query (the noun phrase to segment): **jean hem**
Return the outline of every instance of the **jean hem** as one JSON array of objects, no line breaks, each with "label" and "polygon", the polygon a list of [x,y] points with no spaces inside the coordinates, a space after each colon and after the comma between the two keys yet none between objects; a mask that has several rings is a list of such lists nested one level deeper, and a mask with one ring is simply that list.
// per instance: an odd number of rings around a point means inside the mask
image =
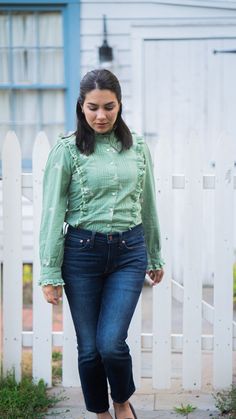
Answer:
[{"label": "jean hem", "polygon": [[129,399],[134,393],[136,389],[134,386],[134,389],[129,393],[128,397],[124,398],[126,399],[117,400],[117,399],[115,400],[111,395],[113,402],[118,403],[124,403],[129,400]]},{"label": "jean hem", "polygon": [[102,413],[104,413],[108,411],[110,406],[108,404],[108,407],[104,409],[95,409],[89,408],[86,406],[87,411],[97,414]]}]

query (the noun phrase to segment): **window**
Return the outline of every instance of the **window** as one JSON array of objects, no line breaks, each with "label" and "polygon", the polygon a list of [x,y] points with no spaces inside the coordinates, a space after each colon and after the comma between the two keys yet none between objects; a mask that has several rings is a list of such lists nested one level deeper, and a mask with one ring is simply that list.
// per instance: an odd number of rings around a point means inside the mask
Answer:
[{"label": "window", "polygon": [[65,132],[65,88],[64,65],[63,18],[62,11],[44,11],[12,10],[0,12],[0,134],[1,142],[9,129],[13,129],[19,138],[22,148],[23,166],[25,170],[30,169],[31,165],[32,146],[36,135],[40,130],[44,130],[52,144],[60,132]]}]

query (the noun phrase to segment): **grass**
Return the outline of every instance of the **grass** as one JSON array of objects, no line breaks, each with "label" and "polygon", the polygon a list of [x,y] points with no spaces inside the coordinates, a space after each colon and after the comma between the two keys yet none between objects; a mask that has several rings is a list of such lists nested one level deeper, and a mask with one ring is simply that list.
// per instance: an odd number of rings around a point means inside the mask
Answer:
[{"label": "grass", "polygon": [[52,381],[53,385],[61,384],[62,378],[62,353],[59,351],[53,351],[52,356]]},{"label": "grass", "polygon": [[192,412],[197,408],[193,406],[189,404],[188,403],[185,407],[182,402],[180,407],[174,407],[174,410],[178,413],[182,415],[185,415],[187,419],[188,418],[188,414]]},{"label": "grass", "polygon": [[48,395],[47,390],[47,386],[42,379],[35,383],[30,377],[23,377],[19,383],[16,381],[14,371],[12,371],[7,373],[5,377],[0,378],[0,419],[34,419],[44,418],[48,408],[55,406],[56,403],[64,399],[63,395]]},{"label": "grass", "polygon": [[[62,392],[56,395],[48,392],[47,384],[41,379],[37,382],[34,381],[32,377],[32,350],[23,350],[22,355],[22,379],[18,383],[15,377],[14,370],[10,371],[3,377],[0,376],[0,419],[38,419],[46,417],[48,409],[53,407],[60,401],[65,399]],[[23,264],[23,271],[24,304],[32,305],[32,264]],[[52,381],[54,385],[61,383],[62,373],[62,355],[60,351],[54,351],[52,355]]]},{"label": "grass", "polygon": [[213,394],[213,396],[215,400],[215,406],[218,408],[222,415],[228,415],[228,419],[236,419],[236,385],[232,383],[229,390],[218,391],[218,392]]},{"label": "grass", "polygon": [[[62,380],[62,355],[61,351],[55,350],[54,350],[52,354],[52,384],[55,385],[60,385]],[[22,360],[22,375],[23,377],[32,378],[32,350],[25,350],[23,351]]]},{"label": "grass", "polygon": [[24,349],[22,352],[22,375],[23,377],[32,378],[32,350]]},{"label": "grass", "polygon": [[25,263],[24,265],[23,263],[23,284],[31,283],[32,282],[33,274],[33,266],[34,265]]}]

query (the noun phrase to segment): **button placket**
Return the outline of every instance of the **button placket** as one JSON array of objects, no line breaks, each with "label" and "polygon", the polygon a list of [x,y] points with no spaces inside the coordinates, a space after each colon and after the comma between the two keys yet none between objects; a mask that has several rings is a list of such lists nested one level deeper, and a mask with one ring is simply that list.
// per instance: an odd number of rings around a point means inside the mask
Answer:
[{"label": "button placket", "polygon": [[113,215],[113,213],[114,209],[112,208],[110,208],[110,216],[112,221]]},{"label": "button placket", "polygon": [[110,174],[111,174],[110,178],[112,181],[112,186],[113,192],[112,190],[111,194],[113,198],[109,208],[108,209],[108,219],[111,223],[107,222],[106,227],[110,229],[112,226],[112,222],[114,214],[115,202],[117,197],[118,183],[118,177],[116,163],[114,159],[113,158],[113,154],[110,153],[117,153],[116,152],[116,150],[111,146],[106,146],[106,149],[105,147],[106,152],[111,154],[108,156],[110,169]]}]

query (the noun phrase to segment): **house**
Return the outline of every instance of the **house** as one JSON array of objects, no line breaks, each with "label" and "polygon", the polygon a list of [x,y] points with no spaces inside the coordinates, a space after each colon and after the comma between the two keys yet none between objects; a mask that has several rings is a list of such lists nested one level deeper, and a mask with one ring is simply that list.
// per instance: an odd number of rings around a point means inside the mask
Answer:
[{"label": "house", "polygon": [[[114,59],[111,67],[120,79],[123,91],[124,113],[127,122],[153,140],[162,134],[172,136],[174,145],[178,146],[179,138],[185,134],[190,124],[193,129],[201,130],[206,138],[206,143],[210,145],[217,131],[224,128],[224,120],[230,130],[232,123],[232,108],[225,98],[229,89],[229,100],[232,100],[233,77],[236,58],[235,30],[236,2],[231,0],[221,1],[185,1],[130,1],[54,0],[50,2],[44,0],[6,1],[0,0],[0,51],[1,55],[0,74],[0,133],[1,143],[8,129],[14,129],[21,140],[24,160],[30,159],[33,140],[39,130],[45,130],[52,144],[56,141],[58,133],[75,129],[75,105],[78,94],[80,78],[88,71],[99,66],[98,49],[103,43],[103,14],[107,17],[108,44],[113,48]],[[165,126],[169,124],[169,132]],[[223,112],[227,108],[226,116]]]},{"label": "house", "polygon": [[[6,133],[9,129],[15,130],[21,142],[23,166],[23,171],[31,171],[31,153],[36,134],[41,130],[45,131],[51,144],[55,143],[59,133],[71,131],[75,128],[75,106],[78,95],[80,78],[88,71],[99,66],[98,48],[103,44],[103,16],[106,15],[108,42],[113,51],[113,62],[108,66],[118,77],[121,83],[123,95],[123,114],[128,124],[144,135],[154,157],[156,145],[160,139],[171,138],[173,153],[173,172],[182,174],[184,163],[184,145],[191,136],[202,138],[205,150],[204,165],[206,172],[214,172],[214,156],[216,139],[226,134],[235,137],[234,111],[235,107],[236,87],[234,79],[236,72],[236,1],[191,1],[112,1],[40,0],[10,1],[0,0],[0,110],[0,149]],[[24,235],[25,245],[28,249],[26,259],[30,259],[32,254],[30,218],[30,209],[24,206],[28,236]],[[212,269],[207,267],[206,280],[211,283]],[[181,269],[177,267],[176,276],[181,278]],[[178,261],[180,257],[177,245],[175,256]],[[208,266],[211,259],[210,253],[207,257]],[[176,226],[176,237],[181,234]]]},{"label": "house", "polygon": [[[168,183],[172,173],[181,174],[195,166],[196,158],[193,147],[191,156],[185,154],[186,146],[191,142],[204,146],[203,170],[210,175],[215,173],[215,149],[220,145],[224,155],[224,138],[232,147],[232,159],[235,155],[235,139],[236,57],[236,1],[227,0],[169,1],[114,1],[32,0],[4,2],[0,0],[0,144],[9,128],[16,131],[22,146],[23,171],[31,171],[31,155],[34,139],[39,130],[45,130],[52,145],[56,141],[58,134],[75,129],[75,105],[78,94],[80,78],[88,71],[100,65],[98,51],[103,42],[103,16],[106,15],[108,42],[113,51],[113,61],[108,65],[118,77],[122,85],[124,117],[129,125],[145,136],[152,152],[154,163],[160,158],[157,152],[157,144],[171,143],[171,154],[162,154],[162,169],[167,165],[172,167],[168,174]],[[154,382],[165,388],[169,385],[171,360],[170,349],[183,348],[184,358],[183,382],[186,387],[200,385],[201,349],[214,348],[215,359],[214,382],[217,387],[227,385],[231,382],[232,368],[230,357],[235,346],[235,327],[232,323],[230,305],[232,300],[231,239],[229,247],[226,240],[215,240],[219,234],[212,216],[213,196],[208,196],[206,221],[209,228],[204,232],[201,220],[191,224],[192,218],[184,219],[183,200],[179,193],[174,204],[175,212],[169,203],[164,209],[163,214],[166,237],[173,240],[175,248],[170,258],[170,246],[165,243],[169,259],[167,276],[168,286],[164,289],[160,287],[160,298],[154,306],[153,357]],[[183,224],[189,236],[194,229],[194,239],[199,235],[191,250],[196,249],[186,261],[195,265],[185,264],[186,283],[181,295],[184,321],[183,334],[171,337],[171,294],[170,279],[174,278],[178,283],[183,280]],[[213,283],[216,290],[214,308],[204,305],[204,317],[212,320],[215,312],[214,335],[201,336],[202,277],[197,268],[198,256],[203,254],[203,240],[205,263],[205,283]],[[33,261],[33,229],[32,206],[28,200],[23,200],[23,261]],[[212,242],[217,242],[219,256],[221,248],[225,250],[223,263],[214,256],[217,267],[213,269]],[[140,368],[140,350],[135,338],[140,335],[138,326],[133,335],[133,347],[137,346],[136,359],[138,375]],[[218,204],[217,218],[222,232],[222,220],[225,214]],[[37,323],[41,332],[43,312],[38,306]],[[233,186],[231,168],[225,178],[225,185]],[[168,231],[170,215],[174,214],[174,231]],[[67,345],[67,365],[70,365],[71,348],[66,338]],[[233,189],[228,188],[224,195],[232,201]],[[228,233],[233,211],[231,205],[227,222]],[[45,332],[44,346],[51,335],[49,327]],[[191,210],[198,215],[201,211],[200,206]],[[46,375],[49,371],[50,347],[47,356],[48,362]],[[43,363],[37,358],[40,375]],[[175,283],[175,295],[179,293],[179,284]],[[219,188],[217,202],[221,205]],[[143,336],[149,345],[149,336]],[[21,336],[21,330],[19,326],[17,336]],[[36,345],[36,354],[41,352]]]}]

